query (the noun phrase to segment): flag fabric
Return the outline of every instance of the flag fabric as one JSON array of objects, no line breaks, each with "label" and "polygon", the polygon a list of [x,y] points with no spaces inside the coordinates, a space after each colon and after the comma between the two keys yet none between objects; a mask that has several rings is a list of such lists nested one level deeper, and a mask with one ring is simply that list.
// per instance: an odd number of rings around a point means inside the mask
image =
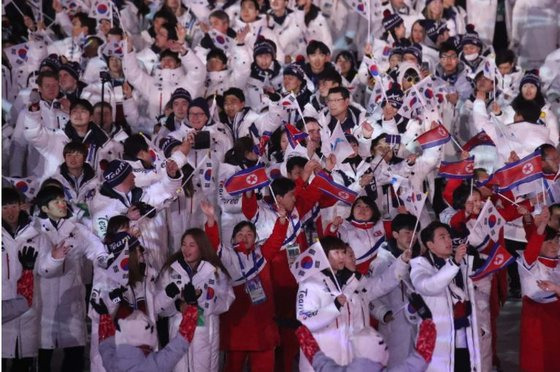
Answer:
[{"label": "flag fabric", "polygon": [[6,56],[8,59],[12,68],[16,68],[21,66],[27,63],[28,59],[29,47],[29,43],[21,43],[4,49]]},{"label": "flag fabric", "polygon": [[264,131],[260,137],[259,139],[258,150],[257,154],[260,156],[264,155],[266,151],[266,147],[271,137],[272,133],[269,131]]},{"label": "flag fabric", "polygon": [[437,83],[437,78],[430,75],[414,85],[407,93],[403,100],[403,104],[397,113],[407,118],[413,118],[420,117],[424,110],[431,109],[436,109],[440,113],[443,103],[446,103],[445,92],[445,86]]},{"label": "flag fabric", "polygon": [[337,123],[335,127],[330,136],[330,141],[323,141],[321,150],[324,155],[327,156],[331,154],[335,154],[338,164],[342,163],[348,156],[354,154],[354,150],[348,141],[345,134],[342,129],[340,123]]},{"label": "flag fabric", "polygon": [[323,192],[351,206],[356,199],[358,195],[357,193],[335,182],[328,176],[323,172],[319,172],[316,176],[317,181],[314,181],[317,188],[318,188]]},{"label": "flag fabric", "polygon": [[400,176],[396,174],[393,174],[389,182],[392,186],[394,190],[395,194],[396,194],[400,187],[403,182],[407,181],[407,178]]},{"label": "flag fabric", "polygon": [[300,109],[297,100],[296,96],[292,93],[291,93],[279,100],[279,105],[285,109],[294,109],[298,110]]},{"label": "flag fabric", "polygon": [[253,167],[242,170],[236,173],[227,180],[224,185],[225,188],[228,193],[233,196],[241,194],[244,192],[268,186],[271,182],[267,175],[265,165],[258,165]]},{"label": "flag fabric", "polygon": [[434,147],[442,145],[450,141],[451,139],[451,135],[444,126],[440,124],[436,127],[422,134],[415,139],[420,145],[423,150]]},{"label": "flag fabric", "polygon": [[89,16],[96,19],[112,19],[112,5],[110,0],[96,0],[90,9]]},{"label": "flag fabric", "polygon": [[33,178],[29,178],[9,177],[2,176],[2,178],[8,182],[20,192],[28,199],[34,198],[36,193],[39,189],[39,182]]},{"label": "flag fabric", "polygon": [[286,123],[285,126],[288,141],[294,150],[298,144],[304,139],[308,137],[308,134],[299,130],[293,125],[289,123]]},{"label": "flag fabric", "polygon": [[298,283],[300,283],[312,276],[331,266],[326,255],[319,241],[317,241],[305,251],[301,253],[290,267],[292,274]]},{"label": "flag fabric", "polygon": [[487,135],[485,131],[481,131],[466,142],[461,148],[465,151],[470,151],[474,148],[481,145],[495,146],[495,145],[491,138]]},{"label": "flag fabric", "polygon": [[478,235],[479,239],[483,241],[488,237],[494,241],[498,241],[500,236],[500,232],[507,222],[505,220],[490,200],[489,198],[485,203],[472,229],[470,229],[472,234]]},{"label": "flag fabric", "polygon": [[363,17],[367,20],[370,18],[370,8],[366,0],[346,0],[347,4],[358,14]]},{"label": "flag fabric", "polygon": [[400,195],[401,200],[402,200],[404,205],[408,212],[409,212],[415,216],[419,219],[425,203],[427,197],[427,193],[420,192],[410,189]]},{"label": "flag fabric", "polygon": [[496,242],[493,247],[483,265],[474,273],[470,276],[471,280],[476,281],[481,279],[493,273],[503,269],[515,261],[515,259],[503,246]]},{"label": "flag fabric", "polygon": [[439,175],[446,178],[457,179],[469,179],[473,177],[474,165],[474,155],[468,158],[460,161],[455,162],[451,162],[441,161],[439,169]]},{"label": "flag fabric", "polygon": [[390,134],[386,134],[385,140],[387,141],[385,142],[392,146],[397,145],[401,143],[401,135],[395,134],[397,135]]},{"label": "flag fabric", "polygon": [[220,49],[224,51],[225,52],[229,52],[232,47],[233,43],[233,39],[226,35],[214,29],[211,29],[208,33],[209,36],[213,43],[215,47]]},{"label": "flag fabric", "polygon": [[542,162],[539,149],[520,160],[509,164],[497,170],[491,177],[493,182],[497,184],[497,191],[501,193],[511,190],[519,185],[537,180],[543,177],[542,168]]}]

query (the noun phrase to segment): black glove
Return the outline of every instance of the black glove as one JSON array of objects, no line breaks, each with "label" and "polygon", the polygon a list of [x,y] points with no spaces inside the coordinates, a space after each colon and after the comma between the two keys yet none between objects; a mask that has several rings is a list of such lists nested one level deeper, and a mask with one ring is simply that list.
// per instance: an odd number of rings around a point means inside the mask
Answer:
[{"label": "black glove", "polygon": [[33,247],[29,246],[24,246],[22,250],[18,252],[18,258],[24,270],[33,270],[38,254],[38,253]]},{"label": "black glove", "polygon": [[183,291],[183,297],[185,302],[189,305],[197,305],[197,295],[194,287],[192,283],[190,281],[188,284],[184,286]]},{"label": "black glove", "polygon": [[122,301],[123,301],[123,294],[126,292],[127,288],[122,286],[121,286],[109,292],[109,297],[112,301],[114,303],[118,303]]},{"label": "black glove", "polygon": [[417,293],[412,293],[409,297],[409,302],[411,306],[415,309],[418,314],[423,320],[430,319],[432,318],[432,314],[429,308],[422,298],[422,296]]},{"label": "black glove", "polygon": [[169,284],[168,284],[165,289],[166,295],[171,298],[173,298],[179,294],[180,292],[180,291],[177,285],[173,282]]},{"label": "black glove", "polygon": [[109,314],[108,309],[103,300],[104,299],[99,299],[99,303],[96,303],[93,299],[89,301],[94,310],[100,315]]}]

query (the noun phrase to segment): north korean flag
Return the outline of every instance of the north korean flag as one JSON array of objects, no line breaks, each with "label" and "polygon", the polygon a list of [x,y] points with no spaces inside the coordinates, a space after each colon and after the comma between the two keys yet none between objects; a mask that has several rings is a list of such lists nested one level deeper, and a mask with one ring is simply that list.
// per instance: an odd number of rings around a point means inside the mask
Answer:
[{"label": "north korean flag", "polygon": [[259,165],[242,170],[236,173],[226,181],[224,187],[229,194],[235,196],[247,191],[268,186],[271,182],[267,175],[264,165]]},{"label": "north korean flag", "polygon": [[467,158],[467,159],[455,162],[450,162],[442,161],[439,169],[439,173],[442,177],[456,179],[469,179],[473,177],[474,165],[474,156]]},{"label": "north korean flag", "polygon": [[542,163],[540,151],[538,150],[518,161],[509,164],[497,170],[492,176],[493,182],[497,184],[497,191],[501,193],[512,189],[519,185],[533,181],[543,177],[542,168]]},{"label": "north korean flag", "polygon": [[482,266],[474,273],[469,277],[474,281],[479,280],[493,273],[503,269],[515,261],[515,258],[501,245],[497,242],[495,243],[486,260]]},{"label": "north korean flag", "polygon": [[495,145],[491,138],[487,135],[485,131],[481,131],[466,142],[462,147],[464,151],[469,151],[478,146],[483,145],[495,146]]},{"label": "north korean flag", "polygon": [[438,126],[424,133],[416,138],[416,140],[420,145],[423,150],[433,147],[439,146],[445,144],[451,140],[451,136],[447,130],[443,125],[438,125]]},{"label": "north korean flag", "polygon": [[307,133],[299,131],[294,125],[288,123],[284,125],[287,133],[287,138],[291,146],[295,149],[300,141],[306,138],[308,135]]},{"label": "north korean flag", "polygon": [[356,199],[358,195],[357,193],[335,182],[328,176],[323,172],[319,172],[316,177],[316,182],[314,179],[313,184],[323,192],[351,206]]}]

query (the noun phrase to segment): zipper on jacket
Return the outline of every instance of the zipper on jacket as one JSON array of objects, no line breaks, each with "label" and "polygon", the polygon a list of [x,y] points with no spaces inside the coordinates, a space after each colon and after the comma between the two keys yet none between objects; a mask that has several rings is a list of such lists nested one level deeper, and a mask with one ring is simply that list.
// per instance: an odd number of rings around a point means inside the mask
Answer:
[{"label": "zipper on jacket", "polygon": [[6,253],[7,267],[7,279],[10,279],[10,270],[9,255],[10,254]]}]

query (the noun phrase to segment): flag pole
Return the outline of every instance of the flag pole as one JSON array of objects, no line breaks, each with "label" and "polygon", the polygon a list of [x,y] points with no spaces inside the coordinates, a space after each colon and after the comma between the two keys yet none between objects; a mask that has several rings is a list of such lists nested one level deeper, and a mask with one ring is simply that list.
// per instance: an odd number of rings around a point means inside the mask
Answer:
[{"label": "flag pole", "polygon": [[[343,294],[341,289],[340,284],[339,284],[334,271],[332,268],[332,265],[331,265],[327,255],[326,254],[321,244],[321,251],[324,256],[329,264],[329,269],[332,275],[336,286],[340,293]],[[320,242],[319,243],[320,245]]]},{"label": "flag pole", "polygon": [[514,201],[510,199],[504,195],[498,192],[496,194],[498,195],[507,201],[518,207],[520,206],[519,204]]},{"label": "flag pole", "polygon": [[[417,216],[416,219],[417,219],[414,227],[412,236],[411,241],[409,245],[408,249],[411,249],[413,244],[415,235],[418,227],[419,225],[420,216]],[[420,212],[419,214],[421,214]]]},{"label": "flag pole", "polygon": [[[546,194],[547,190],[546,192],[544,182],[544,177],[541,177],[541,183],[543,194],[543,204],[546,205]],[[537,199],[538,201],[538,196]]]},{"label": "flag pole", "polygon": [[474,183],[474,177],[471,178],[470,187],[470,196],[472,196]]},{"label": "flag pole", "polygon": [[367,43],[371,44],[371,0],[367,0],[368,15],[367,22]]}]

